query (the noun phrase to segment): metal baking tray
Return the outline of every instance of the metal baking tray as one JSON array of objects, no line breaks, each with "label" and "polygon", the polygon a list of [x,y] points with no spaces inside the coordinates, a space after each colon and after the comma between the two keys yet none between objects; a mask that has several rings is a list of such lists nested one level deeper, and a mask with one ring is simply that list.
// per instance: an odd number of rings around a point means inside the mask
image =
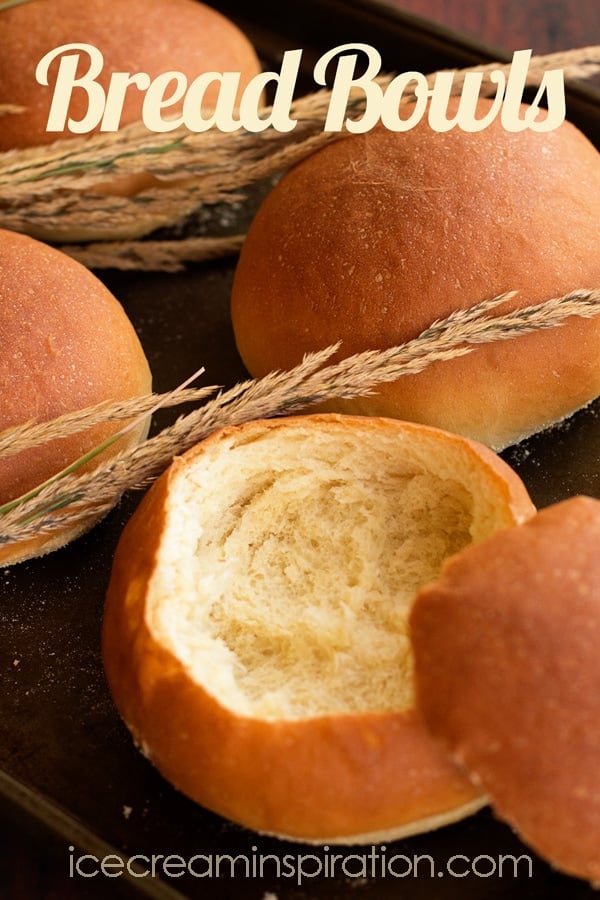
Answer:
[{"label": "metal baking tray", "polygon": [[[99,648],[103,601],[116,541],[140,497],[131,494],[90,533],[58,553],[0,571],[2,679],[0,729],[0,887],[0,896],[48,897],[42,876],[16,894],[13,861],[5,851],[9,835],[22,840],[28,867],[41,860],[49,879],[64,877],[52,897],[195,897],[293,900],[353,897],[451,900],[455,898],[591,898],[597,895],[585,884],[558,874],[521,844],[517,837],[487,809],[459,824],[392,844],[365,865],[364,855],[372,848],[336,848],[346,862],[333,870],[329,850],[279,842],[242,829],[192,803],[169,786],[134,747],[113,706],[103,676]],[[321,53],[344,42],[359,41],[378,47],[387,70],[428,72],[445,67],[474,65],[507,55],[417,18],[367,0],[267,0],[250,4],[226,0],[216,5],[243,26],[267,64],[277,66],[285,49],[303,48],[307,72]],[[247,376],[234,347],[227,303],[235,259],[190,266],[181,274],[99,272],[123,303],[140,335],[152,367],[157,391],[170,389],[204,364],[206,382],[230,385]],[[599,497],[600,406],[597,402],[562,426],[505,452],[505,457],[520,473],[539,507],[580,492]],[[76,876],[73,866],[85,854],[82,870],[93,871],[94,861],[116,853],[124,860],[136,855],[197,857],[196,876],[150,878],[124,874],[114,878]],[[600,147],[600,106],[596,90],[583,86],[568,92],[568,114]],[[515,878],[510,863],[501,864],[501,857],[521,857]],[[225,858],[238,858],[232,875]],[[224,857],[219,873],[215,873],[217,856]],[[294,864],[276,871],[286,857]],[[455,876],[447,867],[453,859]]]}]

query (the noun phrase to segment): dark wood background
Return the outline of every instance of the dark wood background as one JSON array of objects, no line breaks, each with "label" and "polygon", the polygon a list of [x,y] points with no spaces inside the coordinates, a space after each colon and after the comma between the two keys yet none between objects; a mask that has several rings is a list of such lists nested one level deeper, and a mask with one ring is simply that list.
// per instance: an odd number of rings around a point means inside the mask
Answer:
[{"label": "dark wood background", "polygon": [[509,50],[530,48],[537,53],[543,53],[600,43],[600,0],[385,0],[391,5],[406,12],[418,14],[490,44]]}]

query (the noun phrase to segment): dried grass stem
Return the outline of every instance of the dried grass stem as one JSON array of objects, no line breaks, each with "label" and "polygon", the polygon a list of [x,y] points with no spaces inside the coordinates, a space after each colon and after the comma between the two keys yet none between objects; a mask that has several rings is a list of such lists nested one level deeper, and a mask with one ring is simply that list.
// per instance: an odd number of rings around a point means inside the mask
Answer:
[{"label": "dried grass stem", "polygon": [[[0,153],[0,197],[1,225],[12,230],[36,233],[36,229],[86,231],[97,226],[108,239],[102,258],[104,266],[175,269],[188,259],[186,252],[170,255],[178,241],[173,239],[171,247],[154,245],[155,259],[150,248],[140,249],[140,237],[150,233],[159,221],[181,221],[198,207],[237,201],[252,184],[274,176],[341,135],[323,131],[331,94],[324,89],[300,98],[289,113],[299,123],[290,134],[269,130],[253,134],[242,129],[228,134],[215,129],[195,134],[182,127],[164,135],[151,133],[139,122],[115,132],[59,141],[52,145]],[[593,46],[531,58],[528,81],[535,86],[548,69],[562,68],[568,80],[588,78],[600,72],[600,46]],[[162,185],[130,198],[100,195],[92,188],[119,174],[150,172]],[[477,71],[483,73],[482,95],[495,92],[498,86],[487,77],[493,71],[508,71],[509,64],[493,63],[454,71],[453,93],[460,94],[467,72]],[[348,110],[350,117],[359,118],[365,109],[361,90],[351,95]],[[110,241],[110,235],[117,227],[120,235],[131,239],[132,246],[126,250]],[[203,258],[201,249],[187,247],[189,258]],[[384,88],[394,76],[387,73],[378,80]],[[408,90],[402,103],[410,103],[413,98]],[[437,73],[427,76],[431,84]],[[0,114],[11,110],[0,107]]]},{"label": "dried grass stem", "polygon": [[[573,316],[589,318],[600,313],[600,290],[578,290],[562,297],[499,315],[491,315],[513,293],[504,294],[433,323],[415,339],[384,351],[368,351],[327,364],[340,347],[335,346],[309,355],[291,371],[272,373],[261,379],[243,382],[215,396],[135,448],[123,451],[90,472],[72,474],[43,488],[36,497],[26,500],[0,517],[0,543],[10,543],[53,530],[111,509],[124,491],[144,487],[167,467],[172,459],[220,427],[240,424],[253,419],[287,415],[332,398],[348,398],[369,393],[379,384],[422,371],[430,364],[470,353],[480,344],[511,339],[540,330],[558,326]],[[39,428],[50,427],[53,435],[70,432],[89,419],[97,422],[98,416],[127,417],[148,409],[152,401],[146,397],[137,404],[91,410],[47,426],[26,426],[17,430],[17,440],[32,443],[44,436]],[[3,447],[11,447],[6,433],[3,437]],[[214,388],[200,389],[210,393]]]}]

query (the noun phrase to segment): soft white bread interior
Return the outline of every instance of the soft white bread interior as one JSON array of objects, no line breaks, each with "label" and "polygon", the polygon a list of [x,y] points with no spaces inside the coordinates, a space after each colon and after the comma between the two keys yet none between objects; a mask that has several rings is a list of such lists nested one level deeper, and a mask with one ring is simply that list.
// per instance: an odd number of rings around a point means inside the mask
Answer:
[{"label": "soft white bread interior", "polygon": [[[151,373],[143,347],[123,307],[109,290],[91,272],[65,254],[25,235],[0,230],[0,427],[0,432],[30,422],[43,423],[67,413],[107,401],[121,401],[151,392]],[[0,454],[0,505],[12,500],[35,488],[81,457],[124,426],[123,422],[107,422],[12,454]],[[49,552],[69,542],[98,519],[91,507],[89,517],[27,540],[1,544],[0,566]],[[149,426],[143,421],[96,459],[100,462],[143,439]]]},{"label": "soft white bread interior", "polygon": [[439,579],[422,590],[416,599],[409,622],[414,651],[417,704],[432,734],[453,757],[473,773],[474,782],[489,795],[493,808],[541,855],[561,871],[600,885],[600,528],[600,501],[580,496],[545,509],[523,525],[502,531],[447,562]]},{"label": "soft white bread interior", "polygon": [[[189,84],[205,72],[232,72],[240,74],[240,92],[262,68],[249,40],[234,23],[209,5],[193,0],[84,0],[34,0],[2,11],[2,51],[0,55],[0,102],[19,107],[19,111],[3,115],[0,133],[0,151],[29,148],[79,136],[67,131],[47,132],[47,123],[58,70],[58,60],[50,68],[48,86],[40,85],[35,78],[36,66],[46,53],[64,45],[75,43],[90,44],[103,54],[104,65],[96,80],[106,94],[113,73],[148,74],[153,79],[170,72],[182,72]],[[140,201],[135,226],[120,231],[118,214],[85,223],[78,230],[68,230],[56,219],[48,224],[38,223],[32,236],[51,241],[73,241],[127,238],[146,233],[169,222],[165,211],[150,214]],[[67,190],[127,197],[174,184],[146,173],[116,173],[82,189],[72,182]],[[141,120],[145,92],[131,85],[126,91],[120,126]],[[83,120],[88,108],[87,91],[80,87],[73,90],[68,115],[76,121]],[[203,110],[210,110],[216,103],[219,85],[215,80],[204,94]],[[181,199],[180,216],[197,205],[192,193],[189,200]],[[83,53],[76,74],[85,73],[90,63]],[[164,115],[176,114],[182,103],[165,109]],[[174,88],[172,84],[164,99],[169,100]],[[169,134],[158,137],[168,142]]]},{"label": "soft white bread interior", "polygon": [[[238,349],[250,373],[257,377],[298,364],[305,353],[341,342],[339,357],[370,349],[385,349],[414,338],[439,319],[510,290],[519,292],[503,309],[517,309],[584,288],[600,287],[600,155],[590,141],[568,121],[552,132],[508,132],[498,118],[480,132],[434,132],[426,119],[402,134],[379,126],[364,134],[348,136],[321,149],[290,170],[267,197],[253,221],[239,259],[232,291],[232,317]],[[587,320],[571,318],[561,327],[480,346],[468,356],[436,362],[421,372],[380,387],[369,396],[329,402],[327,408],[343,412],[389,416],[426,423],[475,438],[498,450],[562,419],[600,395],[600,316]],[[480,100],[478,115],[488,113],[490,100]]]},{"label": "soft white bread interior", "polygon": [[482,806],[485,797],[432,742],[414,711],[411,660],[406,620],[416,591],[437,574],[445,558],[469,544],[533,514],[533,505],[517,475],[487,448],[438,430],[392,420],[320,415],[245,424],[220,431],[176,461],[148,493],[120,540],[109,585],[103,633],[103,652],[108,681],[119,710],[144,753],[176,787],[210,809],[251,828],[295,840],[337,842],[386,840],[453,821]]}]

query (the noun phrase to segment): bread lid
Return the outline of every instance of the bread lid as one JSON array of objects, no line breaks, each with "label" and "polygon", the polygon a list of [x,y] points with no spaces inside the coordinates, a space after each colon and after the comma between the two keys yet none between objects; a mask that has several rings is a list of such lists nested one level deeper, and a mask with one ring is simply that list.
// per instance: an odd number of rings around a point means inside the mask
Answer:
[{"label": "bread lid", "polygon": [[498,816],[510,824],[528,844],[562,872],[600,883],[600,536],[600,501],[580,496],[545,509],[525,523],[495,534],[444,564],[441,577],[420,591],[409,618],[415,665],[416,702],[430,732],[455,761],[471,771],[474,783],[487,793]]}]

